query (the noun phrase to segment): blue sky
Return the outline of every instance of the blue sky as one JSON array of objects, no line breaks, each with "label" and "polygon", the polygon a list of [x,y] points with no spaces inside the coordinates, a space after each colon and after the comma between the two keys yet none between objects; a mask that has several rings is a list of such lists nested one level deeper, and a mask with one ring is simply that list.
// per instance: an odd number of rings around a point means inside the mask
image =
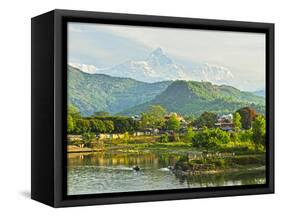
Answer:
[{"label": "blue sky", "polygon": [[145,59],[151,51],[160,46],[169,57],[175,61],[184,65],[192,63],[207,63],[214,64],[226,67],[231,70],[234,77],[233,85],[244,90],[252,90],[265,89],[265,34],[257,33],[232,32],[201,30],[176,29],[166,28],[158,28],[116,25],[96,24],[78,23],[68,23],[68,60],[71,62],[94,65],[101,68],[109,67],[130,60],[138,60]]}]

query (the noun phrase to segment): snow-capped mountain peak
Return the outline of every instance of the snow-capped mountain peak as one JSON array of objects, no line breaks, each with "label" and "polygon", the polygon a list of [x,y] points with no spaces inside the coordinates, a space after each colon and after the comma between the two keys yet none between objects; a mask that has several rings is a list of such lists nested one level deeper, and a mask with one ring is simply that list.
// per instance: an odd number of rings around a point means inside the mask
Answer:
[{"label": "snow-capped mountain peak", "polygon": [[136,80],[150,83],[155,82],[169,80],[195,80],[199,81],[203,80],[218,84],[228,84],[232,81],[234,77],[230,70],[223,66],[212,64],[206,63],[202,63],[196,64],[191,67],[181,65],[176,63],[165,54],[162,48],[157,48],[151,52],[146,59],[142,60],[130,60],[120,64],[114,66],[109,68],[98,68],[93,65],[89,65],[78,63],[70,63],[70,65],[83,71],[89,73],[93,73],[106,74],[111,76],[120,77],[126,77],[131,78]]},{"label": "snow-capped mountain peak", "polygon": [[208,81],[218,84],[226,84],[230,82],[234,77],[234,76],[231,71],[227,68],[223,66],[215,65],[216,64],[203,63],[205,64],[200,64],[191,71],[191,72],[193,79],[197,80],[201,80]]},{"label": "snow-capped mountain peak", "polygon": [[90,65],[78,63],[69,63],[69,65],[82,71],[87,73],[91,73],[91,74],[96,72],[97,70],[97,69],[94,65]]},{"label": "snow-capped mountain peak", "polygon": [[165,55],[162,49],[163,48],[158,48],[156,49],[150,53],[150,54],[146,61],[151,65],[154,66],[164,65],[173,64],[173,62],[170,58]]},{"label": "snow-capped mountain peak", "polygon": [[97,69],[96,73],[100,73],[118,77],[126,77],[149,83],[167,80],[178,80],[176,79],[188,80],[188,76],[184,72],[184,67],[180,65],[174,63],[170,58],[166,56],[161,48],[157,48],[149,54],[145,60],[137,60],[139,61],[131,60],[127,61],[121,64],[115,66],[111,68],[98,70]]}]

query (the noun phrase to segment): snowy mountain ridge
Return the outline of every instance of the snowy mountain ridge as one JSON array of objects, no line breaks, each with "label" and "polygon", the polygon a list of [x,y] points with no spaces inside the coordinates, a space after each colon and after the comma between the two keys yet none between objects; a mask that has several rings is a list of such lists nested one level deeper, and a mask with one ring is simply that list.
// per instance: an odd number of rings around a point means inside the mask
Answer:
[{"label": "snowy mountain ridge", "polygon": [[182,65],[176,63],[171,59],[163,52],[162,48],[157,48],[149,54],[147,58],[143,60],[129,60],[123,63],[114,66],[109,68],[101,69],[93,65],[90,65],[78,63],[70,63],[71,66],[79,69],[84,72],[89,73],[94,73],[110,75],[116,77],[125,77],[134,79],[140,81],[151,83],[160,81],[171,80],[195,80],[199,81],[202,80],[207,81],[218,84],[228,84],[234,77],[230,70],[227,67],[207,63],[199,64],[192,68],[193,69],[188,69]]}]

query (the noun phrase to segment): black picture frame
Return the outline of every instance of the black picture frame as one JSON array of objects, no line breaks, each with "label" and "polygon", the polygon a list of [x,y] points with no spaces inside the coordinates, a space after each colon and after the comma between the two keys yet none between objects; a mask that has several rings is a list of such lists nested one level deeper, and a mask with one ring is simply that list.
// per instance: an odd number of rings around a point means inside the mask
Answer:
[{"label": "black picture frame", "polygon": [[[54,207],[60,207],[88,205],[139,202],[197,198],[261,194],[274,193],[274,23],[263,23],[217,20],[187,18],[155,16],[109,13],[63,10],[54,10],[42,15],[32,18],[31,40],[32,62],[31,66],[32,76],[32,136],[31,153],[32,157],[31,166],[31,198]],[[66,196],[66,121],[67,59],[66,51],[67,47],[66,22],[82,22],[126,25],[160,27],[198,29],[266,33],[266,117],[267,123],[266,127],[267,133],[266,170],[266,184],[258,185],[185,189],[138,192],[108,193],[104,194]]]}]

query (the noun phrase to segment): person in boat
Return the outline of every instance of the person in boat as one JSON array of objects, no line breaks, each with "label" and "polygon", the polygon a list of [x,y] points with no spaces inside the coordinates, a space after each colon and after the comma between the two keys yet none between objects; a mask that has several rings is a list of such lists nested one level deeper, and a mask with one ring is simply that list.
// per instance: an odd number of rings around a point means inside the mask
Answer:
[{"label": "person in boat", "polygon": [[133,170],[137,171],[141,170],[140,169],[138,165],[134,165],[136,166],[133,166]]},{"label": "person in boat", "polygon": [[174,169],[173,166],[168,166],[169,171],[170,170],[173,170]]}]

